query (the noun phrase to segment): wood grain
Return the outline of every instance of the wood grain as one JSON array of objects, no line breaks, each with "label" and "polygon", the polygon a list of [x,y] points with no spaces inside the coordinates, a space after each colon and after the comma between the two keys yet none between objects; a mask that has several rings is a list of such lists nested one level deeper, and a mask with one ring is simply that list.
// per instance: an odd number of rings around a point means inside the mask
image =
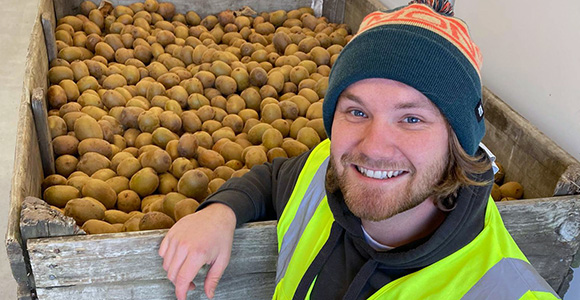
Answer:
[{"label": "wood grain", "polygon": [[486,135],[482,142],[497,156],[497,160],[504,165],[506,176],[504,181],[516,181],[524,185],[524,197],[529,199],[550,196],[555,194],[560,195],[578,193],[580,184],[580,163],[561,148],[495,95],[488,89],[484,87],[483,92],[483,98],[486,126]]},{"label": "wood grain", "polygon": [[54,19],[53,15],[49,12],[44,12],[41,16],[41,20],[42,24],[44,37],[47,51],[48,61],[51,61],[57,57],[57,49],[55,35],[55,26],[51,20]]},{"label": "wood grain", "polygon": [[503,202],[497,203],[505,225],[519,247],[543,278],[562,296],[567,290],[570,278],[567,277],[573,257],[578,252],[579,244],[578,237],[580,233],[580,196],[567,196]]},{"label": "wood grain", "polygon": [[31,104],[39,146],[42,165],[45,176],[55,174],[55,160],[51,136],[48,123],[48,115],[47,102],[45,98],[45,90],[41,88],[37,88],[32,91]]},{"label": "wood grain", "polygon": [[[143,280],[162,280],[166,278],[166,274],[162,267],[162,260],[157,252],[166,230],[136,232],[39,239],[28,240],[28,249],[31,260],[32,268],[38,287],[52,287],[85,284]],[[234,277],[242,274],[257,273],[275,273],[277,256],[277,244],[275,222],[266,222],[236,229],[235,239],[232,251],[232,258],[230,264],[224,273],[224,277]]]},{"label": "wood grain", "polygon": [[[268,12],[281,9],[286,10],[291,10],[300,7],[311,7],[313,0],[253,0],[249,1],[229,0],[195,1],[187,0],[176,0],[172,1],[176,8],[176,12],[185,14],[188,11],[192,10],[198,13],[202,18],[210,14],[216,14],[224,10],[237,10],[246,5],[250,7],[258,13],[264,11]],[[55,11],[57,18],[72,14],[76,14],[80,9],[80,3],[84,0],[55,0]],[[110,0],[115,5],[128,5],[135,2],[134,0]],[[93,1],[98,5],[98,2]]]}]

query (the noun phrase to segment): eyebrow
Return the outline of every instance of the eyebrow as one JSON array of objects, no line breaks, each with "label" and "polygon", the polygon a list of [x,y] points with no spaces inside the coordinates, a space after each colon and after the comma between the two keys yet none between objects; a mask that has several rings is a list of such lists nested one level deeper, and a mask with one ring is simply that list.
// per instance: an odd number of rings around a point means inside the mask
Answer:
[{"label": "eyebrow", "polygon": [[[408,101],[406,102],[400,103],[395,106],[395,110],[400,110],[414,108],[419,108],[424,109],[433,110],[433,107],[432,107],[426,103],[421,102],[417,101]],[[347,98],[347,99],[362,105],[363,103],[362,99],[359,97],[349,92],[344,92],[338,98],[342,97]]]}]

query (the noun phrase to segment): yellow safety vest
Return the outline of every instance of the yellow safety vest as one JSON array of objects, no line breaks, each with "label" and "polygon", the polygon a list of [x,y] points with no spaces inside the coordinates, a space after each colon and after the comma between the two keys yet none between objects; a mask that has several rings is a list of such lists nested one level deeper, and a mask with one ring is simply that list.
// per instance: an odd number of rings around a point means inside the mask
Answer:
[{"label": "yellow safety vest", "polygon": [[[505,228],[494,202],[490,196],[486,211],[484,228],[473,241],[449,256],[431,265],[386,284],[368,299],[533,299],[558,299],[557,295],[532,267]],[[327,202],[324,183],[331,142],[327,139],[318,145],[309,156],[298,178],[294,189],[277,225],[278,245],[279,256],[274,299],[291,299],[306,271],[328,239],[334,218]],[[314,285],[313,281],[308,292],[307,300]]]}]

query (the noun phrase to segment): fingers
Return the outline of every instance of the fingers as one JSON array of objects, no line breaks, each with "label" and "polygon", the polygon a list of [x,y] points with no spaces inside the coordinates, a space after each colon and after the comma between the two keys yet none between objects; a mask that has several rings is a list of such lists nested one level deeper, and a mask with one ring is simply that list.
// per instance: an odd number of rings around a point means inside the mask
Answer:
[{"label": "fingers", "polygon": [[192,282],[195,277],[201,268],[205,263],[202,257],[195,255],[188,255],[187,257],[181,266],[174,280],[172,280],[175,286],[175,293],[177,298],[181,300],[186,298],[187,291],[195,288]]},{"label": "fingers", "polygon": [[171,252],[171,258],[168,257],[164,262],[164,269],[167,261],[167,277],[174,283],[185,261],[188,257],[188,249],[184,247],[174,247],[175,251]]},{"label": "fingers", "polygon": [[219,257],[212,265],[208,271],[206,277],[204,284],[204,289],[206,294],[208,298],[213,298],[215,294],[215,290],[219,281],[221,278],[228,264],[229,260],[229,254],[226,258]]},{"label": "fingers", "polygon": [[164,257],[166,251],[168,246],[169,240],[168,236],[165,236],[160,246],[158,253],[161,257]]}]

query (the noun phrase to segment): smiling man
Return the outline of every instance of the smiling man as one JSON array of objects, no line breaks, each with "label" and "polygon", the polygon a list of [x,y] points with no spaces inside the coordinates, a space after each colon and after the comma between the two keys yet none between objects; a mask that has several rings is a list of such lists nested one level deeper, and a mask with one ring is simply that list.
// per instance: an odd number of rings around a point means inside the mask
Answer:
[{"label": "smiling man", "polygon": [[504,227],[497,209],[490,197],[493,174],[489,157],[479,146],[485,130],[481,100],[480,54],[462,21],[452,17],[452,6],[446,1],[418,1],[407,6],[387,12],[374,12],[364,19],[357,34],[344,48],[333,66],[323,108],[323,118],[329,138],[310,151],[292,159],[276,159],[270,164],[256,166],[241,178],[232,178],[205,201],[198,212],[182,219],[169,231],[160,248],[168,278],[175,284],[177,298],[184,299],[187,291],[194,288],[192,280],[204,264],[211,265],[205,280],[205,293],[211,298],[229,260],[235,226],[254,220],[277,219],[279,254],[274,299],[554,299],[558,296],[530,265]]}]

